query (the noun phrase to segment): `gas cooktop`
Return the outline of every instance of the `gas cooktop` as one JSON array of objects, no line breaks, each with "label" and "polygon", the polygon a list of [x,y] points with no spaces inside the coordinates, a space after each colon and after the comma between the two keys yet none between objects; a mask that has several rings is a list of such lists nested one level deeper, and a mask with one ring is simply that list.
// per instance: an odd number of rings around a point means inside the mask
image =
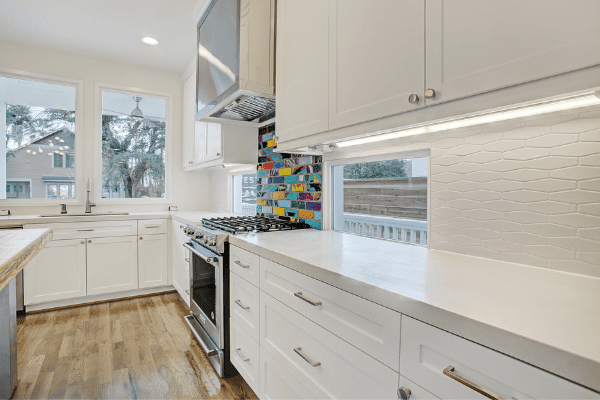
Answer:
[{"label": "gas cooktop", "polygon": [[239,216],[237,217],[211,218],[206,218],[202,219],[202,225],[209,228],[218,229],[227,232],[231,234],[251,232],[263,232],[302,229],[306,229],[311,227],[304,223],[291,222],[291,221],[255,216]]}]

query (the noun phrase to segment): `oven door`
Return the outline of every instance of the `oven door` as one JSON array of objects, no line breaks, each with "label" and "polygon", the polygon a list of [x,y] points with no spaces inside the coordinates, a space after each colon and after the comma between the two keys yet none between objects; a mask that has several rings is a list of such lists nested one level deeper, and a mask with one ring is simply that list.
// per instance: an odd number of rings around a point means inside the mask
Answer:
[{"label": "oven door", "polygon": [[222,349],[224,343],[223,320],[223,305],[222,296],[223,292],[222,281],[222,270],[223,260],[221,255],[217,254],[193,241],[188,244],[183,245],[190,251],[190,306],[192,313],[200,325],[211,338],[218,347]]}]

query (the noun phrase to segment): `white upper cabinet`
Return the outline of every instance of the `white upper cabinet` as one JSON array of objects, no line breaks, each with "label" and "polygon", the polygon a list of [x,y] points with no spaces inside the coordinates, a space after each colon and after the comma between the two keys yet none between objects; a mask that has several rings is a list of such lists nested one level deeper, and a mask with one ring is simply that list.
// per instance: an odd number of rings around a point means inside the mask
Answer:
[{"label": "white upper cabinet", "polygon": [[600,15],[600,0],[490,0],[483,1],[471,0],[426,0],[426,86],[436,91],[435,98],[426,100],[428,105],[473,95],[556,75],[591,66],[600,64],[600,25],[597,20]]},{"label": "white upper cabinet", "polygon": [[185,81],[183,89],[183,168],[193,165],[195,156],[194,152],[195,132],[195,108],[196,86],[196,74],[195,70]]},{"label": "white upper cabinet", "polygon": [[206,145],[205,160],[212,160],[221,157],[222,153],[222,140],[221,129],[222,125],[214,123],[208,123],[207,126]]},{"label": "white upper cabinet", "polygon": [[[277,125],[278,147],[280,151],[295,151],[306,146],[378,131],[554,96],[558,96],[597,85],[597,79],[593,72],[586,73],[585,68],[600,66],[600,0],[377,0],[286,0],[278,3],[276,76],[277,84]],[[426,108],[431,105],[467,98],[446,107]],[[577,70],[577,76],[563,75]],[[487,93],[485,98],[474,96]]]},{"label": "white upper cabinet", "polygon": [[[379,0],[375,2],[360,0],[330,0],[329,29],[329,130],[335,129],[416,109],[424,105],[423,96],[425,52],[424,40],[425,9],[423,0]],[[416,94],[420,99],[414,103],[407,101],[411,94]]]},{"label": "white upper cabinet", "polygon": [[328,68],[329,2],[322,0],[288,0],[277,2],[277,46],[276,69],[276,91],[277,135],[282,142],[323,132],[328,130]]}]

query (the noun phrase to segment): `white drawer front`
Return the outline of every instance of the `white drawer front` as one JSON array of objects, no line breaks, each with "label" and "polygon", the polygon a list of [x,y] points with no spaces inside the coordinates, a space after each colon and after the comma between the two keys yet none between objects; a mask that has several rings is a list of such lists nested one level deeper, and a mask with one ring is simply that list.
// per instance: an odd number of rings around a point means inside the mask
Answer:
[{"label": "white drawer front", "polygon": [[462,399],[485,398],[466,385],[444,374],[444,370],[450,366],[454,367],[453,374],[495,394],[500,398],[507,399],[513,397],[520,400],[529,398],[542,399],[599,399],[599,395],[556,376],[497,352],[467,340],[403,315],[402,326],[401,362],[400,373],[441,399]]},{"label": "white drawer front", "polygon": [[49,228],[53,230],[53,240],[77,239],[82,238],[112,237],[123,236],[133,236],[137,235],[137,220],[127,220],[123,221],[82,222],[66,223],[40,224],[24,225],[24,229]]},{"label": "white drawer front", "polygon": [[[399,390],[402,389],[406,392],[409,391],[410,395],[409,400],[438,400],[438,398],[418,385],[401,375],[399,377]],[[402,398],[399,393],[399,399],[403,399]]]},{"label": "white drawer front", "polygon": [[232,272],[230,283],[230,315],[239,325],[251,335],[254,340],[259,341],[259,320],[260,316],[259,299],[259,289]]},{"label": "white drawer front", "polygon": [[314,399],[307,390],[300,385],[291,375],[261,347],[260,350],[260,392],[259,396],[261,400],[275,400],[286,399],[295,400]]},{"label": "white drawer front", "polygon": [[400,332],[401,314],[389,309],[324,283],[263,258],[261,258],[260,287],[264,291],[323,327],[352,344],[396,371],[399,371],[400,343]]},{"label": "white drawer front", "polygon": [[230,256],[230,270],[232,271],[252,284],[259,287],[259,256],[238,247],[232,245],[230,248],[231,255]]},{"label": "white drawer front", "polygon": [[168,219],[154,219],[150,220],[137,220],[138,226],[138,235],[159,234],[168,233]]},{"label": "white drawer front", "polygon": [[255,393],[259,392],[260,385],[259,378],[260,365],[259,354],[259,344],[253,339],[232,319],[230,319],[230,355],[231,361],[241,375]]},{"label": "white drawer front", "polygon": [[396,399],[398,377],[397,373],[283,304],[261,290],[261,319],[260,323],[261,331],[260,345],[316,398],[362,399]]}]

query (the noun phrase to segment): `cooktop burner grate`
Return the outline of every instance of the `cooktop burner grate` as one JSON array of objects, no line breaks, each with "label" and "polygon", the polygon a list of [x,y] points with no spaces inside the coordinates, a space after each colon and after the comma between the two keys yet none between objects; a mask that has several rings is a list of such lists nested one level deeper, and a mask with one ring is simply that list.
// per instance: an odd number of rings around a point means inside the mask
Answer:
[{"label": "cooktop burner grate", "polygon": [[304,223],[298,223],[284,220],[269,218],[254,216],[242,216],[238,217],[230,217],[202,219],[202,225],[209,228],[213,228],[222,230],[232,234],[257,231],[261,232],[289,230],[310,228],[310,226]]}]

